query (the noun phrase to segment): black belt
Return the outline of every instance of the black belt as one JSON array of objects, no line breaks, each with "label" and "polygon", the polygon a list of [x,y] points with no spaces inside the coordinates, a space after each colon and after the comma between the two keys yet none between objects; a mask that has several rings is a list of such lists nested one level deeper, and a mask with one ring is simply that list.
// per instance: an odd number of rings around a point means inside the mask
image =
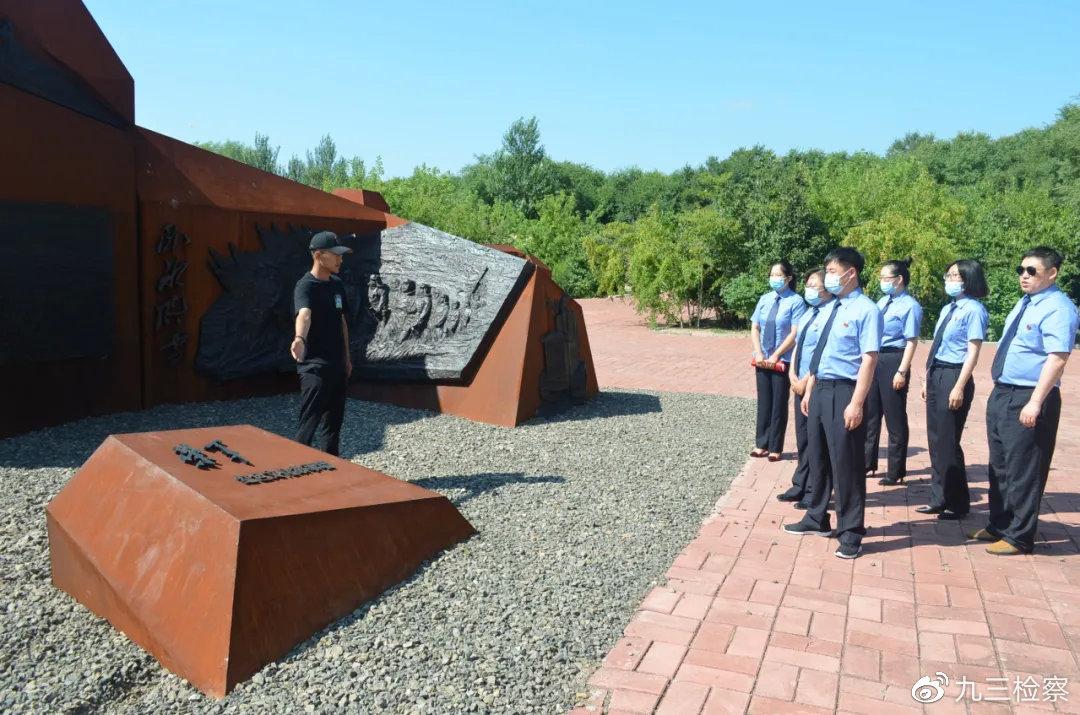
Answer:
[{"label": "black belt", "polygon": [[931,365],[931,369],[937,368],[960,369],[963,367],[963,363],[955,363],[943,361],[935,359]]},{"label": "black belt", "polygon": [[[1024,386],[1014,385],[1006,383],[1000,382],[995,382],[995,389],[999,388],[1012,391],[1025,390],[1033,390],[1036,388],[1033,386]],[[1050,389],[1058,389],[1056,385]]]},{"label": "black belt", "polygon": [[906,349],[902,347],[882,347],[879,352],[882,353],[901,353]]},{"label": "black belt", "polygon": [[816,379],[816,385],[831,386],[835,384],[841,384],[855,385],[856,381],[852,379],[839,378],[835,379]]}]

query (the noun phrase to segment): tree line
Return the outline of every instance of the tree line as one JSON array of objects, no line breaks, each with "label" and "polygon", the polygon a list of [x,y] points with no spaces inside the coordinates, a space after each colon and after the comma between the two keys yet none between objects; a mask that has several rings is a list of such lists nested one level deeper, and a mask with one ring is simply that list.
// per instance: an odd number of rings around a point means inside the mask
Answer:
[{"label": "tree line", "polygon": [[941,277],[950,260],[973,257],[985,265],[992,292],[987,300],[993,336],[1000,335],[1005,316],[1019,295],[1014,269],[1023,250],[1034,244],[1052,245],[1066,257],[1061,284],[1076,301],[1080,289],[1080,104],[1067,104],[1048,125],[995,139],[978,132],[965,132],[947,140],[915,132],[895,141],[884,156],[865,152],[792,151],[782,156],[760,146],[738,149],[722,160],[711,155],[702,164],[667,173],[630,168],[605,173],[583,164],[552,159],[545,151],[536,118],[516,120],[505,133],[500,147],[453,174],[424,164],[405,177],[386,178],[379,158],[369,167],[362,158],[341,156],[329,135],[314,149],[283,164],[268,137],[257,133],[253,145],[235,141],[201,143],[202,147],[317,188],[361,187],[381,191],[396,214],[478,242],[511,244],[539,258],[552,269],[555,280],[575,297],[630,295],[639,311],[653,320],[679,325],[696,324],[709,315],[723,325],[744,325],[763,291],[770,264],[785,257],[802,273],[816,269],[829,247],[854,246],[867,256],[866,285],[876,286],[875,270],[886,260],[913,257],[911,290],[933,317],[944,302]]}]

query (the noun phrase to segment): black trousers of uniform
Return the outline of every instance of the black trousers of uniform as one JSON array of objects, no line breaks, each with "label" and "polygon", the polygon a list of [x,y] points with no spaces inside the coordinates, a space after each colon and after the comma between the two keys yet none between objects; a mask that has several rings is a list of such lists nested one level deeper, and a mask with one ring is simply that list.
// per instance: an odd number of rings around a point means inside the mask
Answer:
[{"label": "black trousers of uniform", "polygon": [[1061,410],[1061,392],[1055,387],[1047,395],[1034,428],[1026,428],[1019,421],[1019,414],[1030,398],[1034,388],[996,385],[989,398],[986,416],[990,458],[989,471],[989,495],[990,519],[986,530],[1026,553],[1033,550],[1041,501],[1054,451]]},{"label": "black trousers of uniform", "polygon": [[[807,417],[803,415],[801,410],[802,396],[795,394],[793,400],[798,456],[798,462],[792,478],[792,486],[787,493],[792,496],[808,501],[808,495],[812,489],[814,480],[810,479],[811,470],[808,450]],[[826,452],[823,466],[825,470],[831,471]]]},{"label": "black trousers of uniform", "polygon": [[782,454],[788,418],[788,407],[790,388],[789,378],[786,372],[756,368],[757,406],[756,447],[760,449],[766,449],[771,453]]},{"label": "black trousers of uniform", "polygon": [[301,402],[298,428],[296,442],[315,447],[335,456],[339,455],[341,426],[343,422],[346,397],[346,376],[343,366],[305,366],[304,371],[299,373],[301,389]]},{"label": "black trousers of uniform", "polygon": [[844,423],[844,411],[850,402],[855,388],[854,380],[818,380],[812,392],[808,411],[807,426],[809,470],[809,507],[801,523],[824,529],[829,525],[828,503],[834,488],[836,492],[837,521],[835,534],[842,544],[859,545],[865,535],[864,517],[866,497],[866,481],[863,469],[866,432],[864,419],[855,430],[848,430]]},{"label": "black trousers of uniform", "polygon": [[961,440],[975,390],[974,379],[969,379],[963,393],[963,401],[959,410],[949,410],[949,395],[956,383],[961,371],[961,366],[945,366],[935,363],[928,374],[926,390],[926,410],[928,445],[931,467],[931,491],[930,506],[943,507],[957,514],[967,514],[970,509],[970,499],[964,452],[961,446]]},{"label": "black trousers of uniform", "polygon": [[877,468],[882,417],[886,423],[889,438],[888,451],[888,476],[897,479],[906,477],[907,456],[909,437],[907,408],[908,388],[906,382],[904,389],[896,391],[892,383],[902,361],[903,350],[883,349],[880,353],[873,380],[870,386],[865,412],[867,438],[865,449],[865,460],[866,472]]}]

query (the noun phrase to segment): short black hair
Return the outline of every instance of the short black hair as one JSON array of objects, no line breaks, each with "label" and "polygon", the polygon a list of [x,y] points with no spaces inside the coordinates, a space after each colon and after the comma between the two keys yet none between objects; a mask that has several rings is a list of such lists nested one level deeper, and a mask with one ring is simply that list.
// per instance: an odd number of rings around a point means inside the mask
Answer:
[{"label": "short black hair", "polygon": [[772,265],[781,267],[783,273],[787,281],[788,288],[794,290],[797,282],[797,276],[791,263],[785,259],[781,259]]},{"label": "short black hair", "polygon": [[833,249],[826,255],[823,263],[827,267],[830,262],[837,262],[847,266],[855,268],[857,273],[861,273],[865,265],[865,260],[861,253],[855,249],[848,247],[839,247]]},{"label": "short black hair", "polygon": [[824,268],[818,268],[809,272],[808,272],[805,278],[805,281],[809,281],[810,278],[816,276],[822,284],[824,283],[825,273]]},{"label": "short black hair", "polygon": [[964,292],[968,297],[977,298],[983,298],[990,294],[983,267],[977,260],[969,259],[961,259],[952,263],[949,267],[955,266],[960,274],[964,285]]},{"label": "short black hair", "polygon": [[882,267],[886,268],[896,275],[902,277],[906,289],[910,284],[910,273],[909,268],[913,258],[909,258],[901,260],[892,260],[885,263]]},{"label": "short black hair", "polygon": [[1054,268],[1059,269],[1063,261],[1062,255],[1053,248],[1045,246],[1038,246],[1030,249],[1023,254],[1022,259],[1031,258],[1038,258],[1042,263],[1045,268]]}]

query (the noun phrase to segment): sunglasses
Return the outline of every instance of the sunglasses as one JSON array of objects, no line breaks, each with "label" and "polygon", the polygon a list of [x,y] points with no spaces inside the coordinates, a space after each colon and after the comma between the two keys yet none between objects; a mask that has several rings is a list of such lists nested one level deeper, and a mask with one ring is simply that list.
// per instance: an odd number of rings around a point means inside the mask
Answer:
[{"label": "sunglasses", "polygon": [[1026,272],[1028,275],[1033,277],[1036,276],[1038,271],[1036,267],[1032,266],[1017,266],[1015,270],[1018,276],[1022,276]]}]

